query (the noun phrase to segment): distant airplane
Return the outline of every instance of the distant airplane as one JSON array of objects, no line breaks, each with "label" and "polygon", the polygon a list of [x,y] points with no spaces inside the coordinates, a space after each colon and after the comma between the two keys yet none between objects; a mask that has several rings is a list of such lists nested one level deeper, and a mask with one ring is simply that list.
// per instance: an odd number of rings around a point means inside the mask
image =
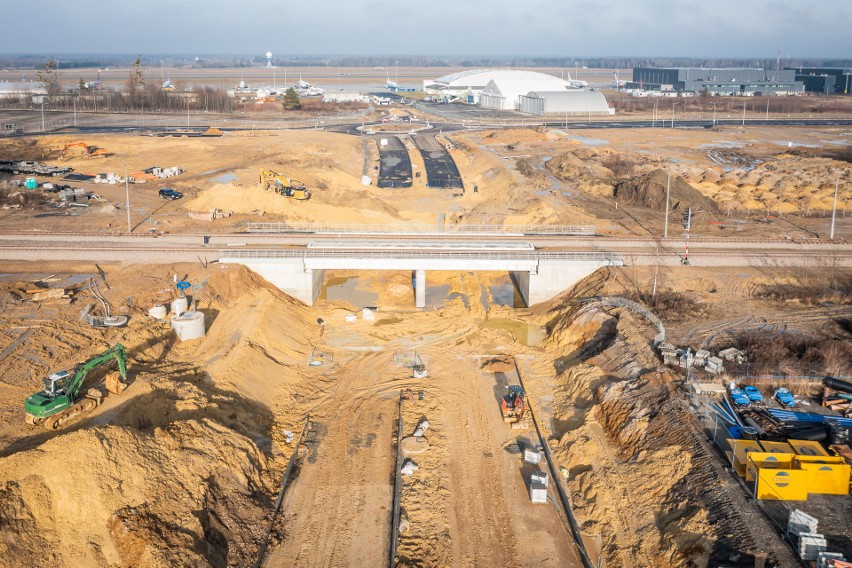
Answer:
[{"label": "distant airplane", "polygon": [[613,84],[616,89],[625,88],[626,84],[626,81],[623,81],[619,80],[618,72],[616,70],[613,74],[614,83]]},{"label": "distant airplane", "polygon": [[568,83],[569,87],[576,88],[580,88],[580,89],[588,87],[588,82],[580,80],[572,79],[569,72],[567,79],[564,80]]},{"label": "distant airplane", "polygon": [[387,75],[387,79],[385,84],[385,88],[391,90],[389,91],[395,92],[399,91],[399,85],[395,82],[390,80],[389,75],[388,73]]}]

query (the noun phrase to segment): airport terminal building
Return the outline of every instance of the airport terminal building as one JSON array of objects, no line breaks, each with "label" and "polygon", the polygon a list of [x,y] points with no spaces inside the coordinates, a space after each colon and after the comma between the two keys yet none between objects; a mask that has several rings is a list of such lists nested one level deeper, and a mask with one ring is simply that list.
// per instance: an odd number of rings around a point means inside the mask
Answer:
[{"label": "airport terminal building", "polygon": [[792,70],[767,70],[756,68],[639,68],[633,68],[633,80],[626,88],[651,91],[705,93],[712,95],[738,96],[773,95],[799,95],[805,92],[804,82],[796,80],[796,72]]}]

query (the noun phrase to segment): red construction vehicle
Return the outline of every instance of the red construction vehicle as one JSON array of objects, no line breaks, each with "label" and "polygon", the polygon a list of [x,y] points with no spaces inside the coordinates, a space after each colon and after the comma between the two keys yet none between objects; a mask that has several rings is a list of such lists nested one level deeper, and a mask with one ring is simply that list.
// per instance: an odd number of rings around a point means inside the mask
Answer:
[{"label": "red construction vehicle", "polygon": [[525,394],[523,388],[517,385],[508,386],[509,392],[501,398],[501,412],[505,423],[517,423],[522,421],[526,410]]}]

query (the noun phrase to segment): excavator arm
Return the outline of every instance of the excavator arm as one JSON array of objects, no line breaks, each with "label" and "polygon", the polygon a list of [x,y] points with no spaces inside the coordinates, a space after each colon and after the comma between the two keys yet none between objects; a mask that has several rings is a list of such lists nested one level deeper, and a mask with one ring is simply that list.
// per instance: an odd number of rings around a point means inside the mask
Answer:
[{"label": "excavator arm", "polygon": [[76,366],[73,377],[70,383],[67,387],[67,391],[72,399],[76,399],[78,393],[89,371],[115,358],[118,364],[119,370],[122,380],[126,380],[126,353],[122,344],[118,343],[115,346],[92,358],[87,361]]}]

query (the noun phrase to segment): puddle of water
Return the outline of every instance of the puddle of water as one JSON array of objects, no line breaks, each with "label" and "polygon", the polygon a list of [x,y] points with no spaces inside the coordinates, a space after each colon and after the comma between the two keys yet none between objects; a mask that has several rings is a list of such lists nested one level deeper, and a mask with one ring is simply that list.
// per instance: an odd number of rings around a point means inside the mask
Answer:
[{"label": "puddle of water", "polygon": [[586,145],[592,146],[596,146],[607,145],[609,141],[602,139],[594,138],[577,135],[573,135],[569,139],[578,141]]},{"label": "puddle of water", "polygon": [[443,305],[448,298],[448,294],[450,287],[449,283],[445,285],[429,286],[427,283],[425,298],[427,309],[433,307],[439,307]]},{"label": "puddle of water", "polygon": [[447,297],[447,303],[455,299],[460,298],[462,301],[465,309],[469,308],[469,298],[466,294],[454,292],[455,293],[450,293]]},{"label": "puddle of water", "polygon": [[319,299],[323,299],[331,301],[345,301],[357,308],[361,308],[369,306],[376,306],[378,298],[378,293],[358,289],[359,279],[356,275],[355,277],[337,277],[329,278],[319,295]]},{"label": "puddle of water", "polygon": [[544,329],[537,325],[517,320],[513,320],[502,318],[491,318],[478,325],[483,329],[497,329],[506,331],[512,334],[522,344],[528,346],[534,346],[539,344],[546,336]]},{"label": "puddle of water", "polygon": [[236,175],[232,173],[227,173],[213,179],[213,181],[215,181],[221,183],[228,183],[232,181],[236,180]]},{"label": "puddle of water", "polygon": [[511,282],[488,287],[494,305],[501,305],[511,307],[520,308],[525,307],[524,302],[517,289]]}]

